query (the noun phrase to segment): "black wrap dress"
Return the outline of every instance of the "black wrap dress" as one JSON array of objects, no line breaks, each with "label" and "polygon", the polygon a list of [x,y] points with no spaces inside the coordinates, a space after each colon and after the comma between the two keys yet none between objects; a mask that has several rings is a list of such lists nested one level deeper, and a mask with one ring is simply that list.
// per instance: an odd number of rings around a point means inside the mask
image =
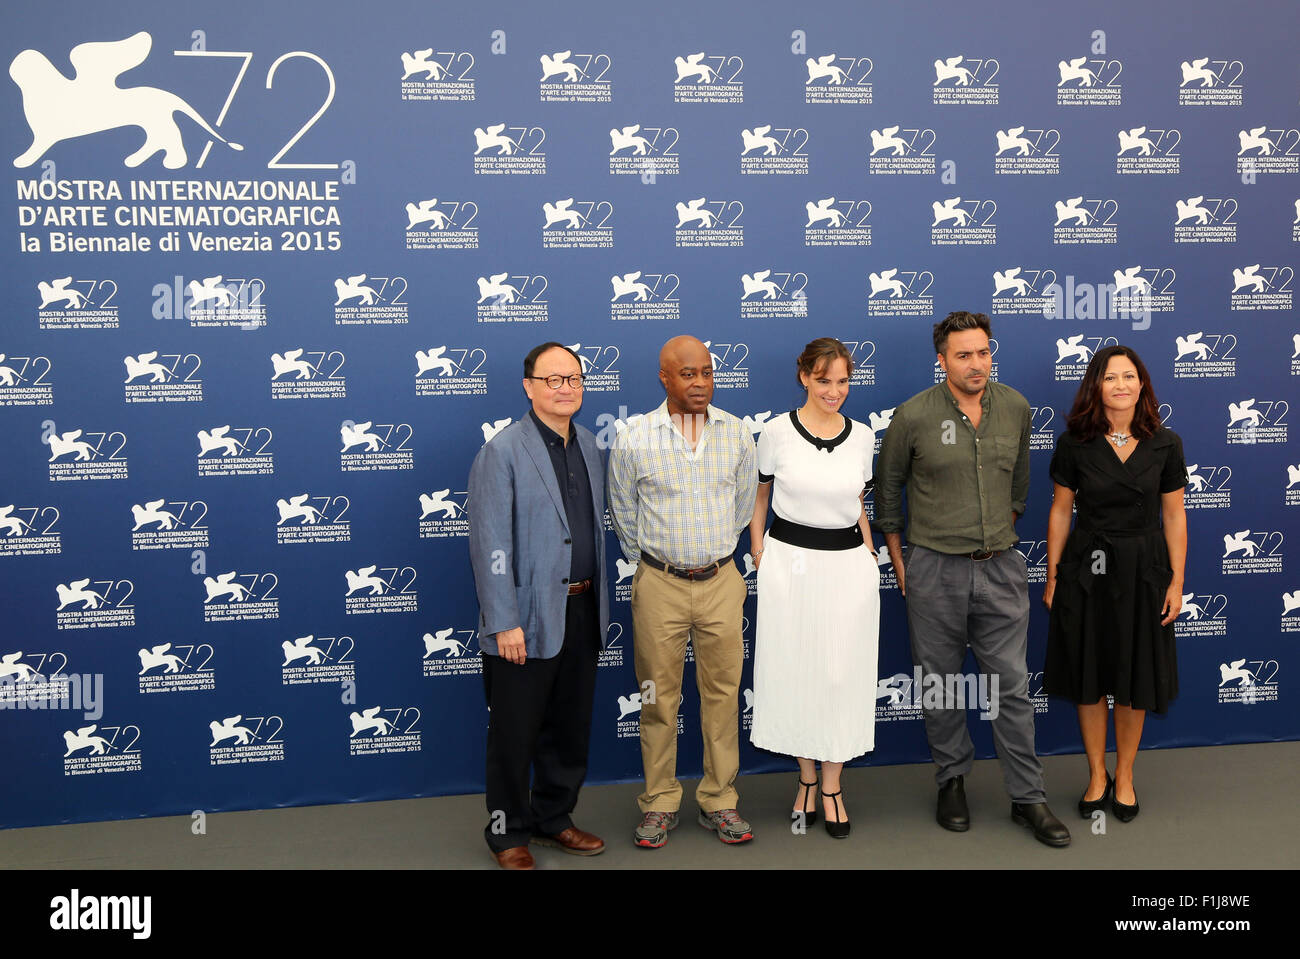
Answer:
[{"label": "black wrap dress", "polygon": [[1140,441],[1127,460],[1122,462],[1104,435],[1083,443],[1068,433],[1061,435],[1049,469],[1054,482],[1074,491],[1077,516],[1060,558],[1051,612],[1044,676],[1045,691],[1078,704],[1093,704],[1109,693],[1118,704],[1163,714],[1178,691],[1174,625],[1160,626],[1163,601],[1173,576],[1161,522],[1161,496],[1186,486],[1187,478],[1181,439],[1164,427],[1148,439]]}]

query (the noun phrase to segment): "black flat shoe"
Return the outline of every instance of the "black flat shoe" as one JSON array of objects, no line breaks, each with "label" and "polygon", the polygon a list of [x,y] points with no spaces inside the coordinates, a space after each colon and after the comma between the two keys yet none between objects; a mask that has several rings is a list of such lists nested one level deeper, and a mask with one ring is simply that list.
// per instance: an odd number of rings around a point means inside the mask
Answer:
[{"label": "black flat shoe", "polygon": [[936,813],[936,820],[942,827],[951,831],[963,832],[968,830],[970,826],[969,812],[964,790],[964,777],[958,776],[947,781],[939,788]]},{"label": "black flat shoe", "polygon": [[1135,802],[1131,805],[1122,803],[1112,794],[1111,800],[1112,810],[1117,819],[1125,823],[1130,822],[1135,819],[1140,810],[1139,804],[1137,801],[1136,793],[1134,793]]},{"label": "black flat shoe", "polygon": [[[832,821],[828,817],[825,821],[825,827],[828,834],[832,837],[838,839],[846,838],[850,832],[850,823],[845,812],[845,819],[838,821]],[[823,793],[822,798],[833,798],[837,817],[843,812],[842,803],[839,798],[842,794],[842,789],[834,793]]]},{"label": "black flat shoe", "polygon": [[1071,838],[1067,828],[1051,811],[1045,803],[1023,804],[1012,802],[1011,817],[1014,822],[1032,829],[1035,838],[1047,845],[1055,847],[1063,847],[1070,844]]},{"label": "black flat shoe", "polygon": [[1114,784],[1113,778],[1107,772],[1107,782],[1102,796],[1095,800],[1085,800],[1082,796],[1078,803],[1078,809],[1082,819],[1091,819],[1093,814],[1103,808],[1112,795]]},{"label": "black flat shoe", "polygon": [[816,809],[809,811],[806,810],[806,805],[810,790],[819,786],[819,782],[805,783],[800,778],[799,786],[805,789],[801,798],[800,809],[792,814],[792,818],[797,812],[802,811],[804,816],[804,826],[811,826],[816,824],[818,817],[818,813]]}]

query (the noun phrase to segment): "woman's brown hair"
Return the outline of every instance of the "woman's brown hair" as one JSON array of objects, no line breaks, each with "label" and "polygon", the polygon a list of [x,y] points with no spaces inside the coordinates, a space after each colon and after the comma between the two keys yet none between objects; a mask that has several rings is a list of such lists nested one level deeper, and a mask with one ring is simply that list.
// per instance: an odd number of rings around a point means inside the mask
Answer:
[{"label": "woman's brown hair", "polygon": [[846,362],[847,372],[851,375],[853,368],[852,355],[845,345],[837,339],[823,336],[808,343],[796,361],[797,365],[796,381],[803,387],[801,375],[806,374],[811,378],[817,370],[827,368],[839,357]]}]

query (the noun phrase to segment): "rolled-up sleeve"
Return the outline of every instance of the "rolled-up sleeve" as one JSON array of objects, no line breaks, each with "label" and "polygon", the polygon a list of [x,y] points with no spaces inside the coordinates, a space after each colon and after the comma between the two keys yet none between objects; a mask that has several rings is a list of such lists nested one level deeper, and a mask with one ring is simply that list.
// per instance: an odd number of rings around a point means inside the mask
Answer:
[{"label": "rolled-up sleeve", "polygon": [[1011,492],[1012,508],[1017,515],[1025,514],[1030,477],[1030,441],[1032,430],[1032,410],[1026,405],[1022,421],[1017,460],[1013,471]]},{"label": "rolled-up sleeve", "polygon": [[625,445],[626,431],[617,438],[608,460],[607,498],[613,527],[626,559],[633,561],[638,560],[641,552],[637,538],[638,495],[633,451]]},{"label": "rolled-up sleeve", "polygon": [[468,485],[469,509],[469,548],[480,612],[480,630],[487,637],[520,626],[515,588],[513,526],[514,502],[514,475],[509,459],[499,449],[499,444],[490,441],[477,454],[471,468]]},{"label": "rolled-up sleeve", "polygon": [[884,533],[900,533],[904,530],[905,522],[902,505],[902,494],[909,475],[911,451],[910,432],[904,406],[900,406],[896,411],[884,435],[879,456],[876,461],[874,494],[875,516],[873,526]]}]

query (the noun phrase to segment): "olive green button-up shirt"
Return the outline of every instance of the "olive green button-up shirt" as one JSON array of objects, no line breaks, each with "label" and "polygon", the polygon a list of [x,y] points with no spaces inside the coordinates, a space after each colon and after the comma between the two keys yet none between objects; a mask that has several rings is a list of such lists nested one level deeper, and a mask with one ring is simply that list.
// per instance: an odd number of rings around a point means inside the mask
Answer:
[{"label": "olive green button-up shirt", "polygon": [[1028,490],[1031,410],[1025,398],[1013,388],[989,381],[981,398],[982,412],[978,429],[962,414],[946,381],[915,395],[897,408],[884,437],[875,472],[875,526],[885,533],[904,531],[903,490],[907,495],[906,538],[911,543],[948,554],[1007,549],[1018,542],[1011,513],[1023,514]]}]

